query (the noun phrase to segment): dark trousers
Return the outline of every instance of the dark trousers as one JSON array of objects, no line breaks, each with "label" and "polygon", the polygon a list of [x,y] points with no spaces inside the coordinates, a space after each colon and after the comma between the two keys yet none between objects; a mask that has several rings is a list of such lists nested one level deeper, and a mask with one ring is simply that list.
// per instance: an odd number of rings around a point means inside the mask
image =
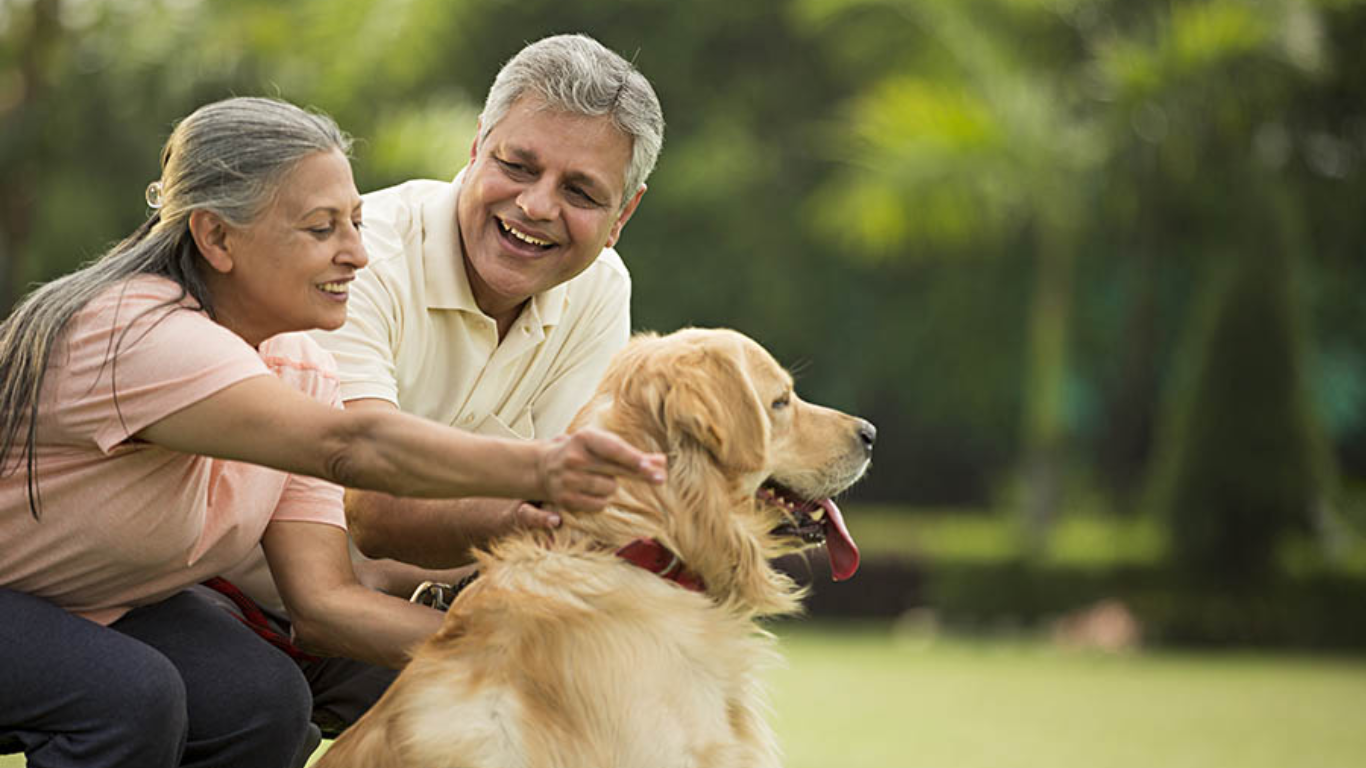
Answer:
[{"label": "dark trousers", "polygon": [[[312,720],[320,728],[322,737],[334,738],[361,717],[384,693],[397,675],[398,671],[340,657],[322,657],[298,663],[310,687],[313,698]],[[231,599],[207,586],[197,584],[188,590],[240,619],[244,613]],[[287,618],[261,606],[252,604],[267,620],[269,630],[282,637],[291,637],[291,625]],[[240,595],[240,599],[251,599]]]},{"label": "dark trousers", "polygon": [[336,738],[343,730],[356,722],[382,695],[397,676],[398,671],[338,657],[321,659],[301,665],[314,697],[312,718],[325,738]]},{"label": "dark trousers", "polygon": [[21,743],[30,768],[151,768],[183,766],[198,768],[293,768],[307,758],[311,698],[308,683],[295,663],[216,606],[188,592],[136,609],[107,628],[78,617],[44,600],[0,588],[0,734],[8,734]]}]

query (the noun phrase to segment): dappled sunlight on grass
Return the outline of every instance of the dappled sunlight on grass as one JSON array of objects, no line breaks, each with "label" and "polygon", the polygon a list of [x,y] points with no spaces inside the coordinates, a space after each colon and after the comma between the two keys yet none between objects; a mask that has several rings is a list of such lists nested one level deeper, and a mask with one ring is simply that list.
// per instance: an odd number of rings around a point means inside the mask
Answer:
[{"label": "dappled sunlight on grass", "polygon": [[[865,557],[908,557],[926,562],[995,563],[1021,558],[1023,540],[1017,522],[1007,511],[970,508],[922,508],[875,504],[848,504],[845,513],[848,524]],[[1040,564],[1102,569],[1131,566],[1160,566],[1166,556],[1167,542],[1163,526],[1150,515],[1114,515],[1084,507],[1063,515],[1055,524]],[[1366,574],[1366,538],[1344,522],[1338,522],[1332,546],[1326,548],[1321,537],[1305,532],[1290,532],[1281,538],[1277,560],[1287,573],[1304,574],[1329,570],[1346,573]]]},{"label": "dappled sunlight on grass", "polygon": [[[907,556],[931,561],[998,562],[1020,557],[1022,540],[1016,521],[1003,512],[952,508],[919,509],[889,505],[851,505],[845,517],[865,556]],[[1055,526],[1043,562],[1061,565],[1098,566],[1154,564],[1162,558],[1165,544],[1160,526],[1149,518],[1106,516],[1087,511],[1064,516]]]},{"label": "dappled sunlight on grass", "polygon": [[1355,766],[1366,751],[1366,731],[1359,727],[1360,713],[1366,705],[1366,660],[1273,655],[1148,653],[1123,655],[1067,652],[1042,643],[950,640],[919,632],[897,633],[884,627],[837,627],[797,624],[779,628],[790,667],[774,677],[777,726],[788,756],[787,768],[813,768],[836,765],[848,768],[969,768],[1091,766],[1122,768],[1236,766],[1247,768],[1311,765],[1329,768]]}]

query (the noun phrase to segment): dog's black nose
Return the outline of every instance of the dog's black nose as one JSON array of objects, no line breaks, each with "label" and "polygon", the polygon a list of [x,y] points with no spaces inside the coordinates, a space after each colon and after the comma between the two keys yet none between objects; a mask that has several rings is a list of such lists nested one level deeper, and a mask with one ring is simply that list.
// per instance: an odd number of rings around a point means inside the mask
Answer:
[{"label": "dog's black nose", "polygon": [[866,453],[871,454],[877,435],[877,429],[872,423],[865,420],[860,420],[858,431],[858,435]]}]

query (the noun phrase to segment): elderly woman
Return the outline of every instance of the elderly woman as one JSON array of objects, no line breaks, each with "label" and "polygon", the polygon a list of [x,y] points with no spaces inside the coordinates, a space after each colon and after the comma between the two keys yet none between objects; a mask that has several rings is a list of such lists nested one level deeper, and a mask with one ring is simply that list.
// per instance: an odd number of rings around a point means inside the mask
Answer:
[{"label": "elderly woman", "polygon": [[153,217],[95,263],[32,292],[0,329],[0,732],[17,736],[31,766],[288,766],[300,763],[310,708],[308,685],[293,661],[187,587],[226,571],[261,543],[303,649],[398,667],[410,647],[441,624],[438,612],[364,588],[355,579],[348,554],[340,484],[426,498],[484,495],[542,499],[582,510],[603,506],[622,473],[662,479],[663,457],[642,454],[608,434],[589,430],[547,442],[505,441],[475,436],[401,414],[341,411],[332,360],[298,330],[339,327],[345,320],[348,284],[367,261],[359,236],[361,205],[347,158],[348,141],[331,120],[272,99],[235,98],[203,107],[177,125],[162,154],[162,178],[147,190]]}]

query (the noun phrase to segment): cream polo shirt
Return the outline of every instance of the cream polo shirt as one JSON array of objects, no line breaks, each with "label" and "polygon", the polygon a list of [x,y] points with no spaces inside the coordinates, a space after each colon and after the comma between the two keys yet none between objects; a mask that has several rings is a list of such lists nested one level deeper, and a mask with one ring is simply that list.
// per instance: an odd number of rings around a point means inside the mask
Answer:
[{"label": "cream polo shirt", "polygon": [[418,179],[364,196],[364,242],[371,261],[352,285],[346,326],[335,332],[314,332],[312,337],[337,358],[343,400],[376,398],[396,404],[402,411],[482,434],[529,439],[558,436],[592,394],[611,357],[626,344],[630,331],[630,276],[617,252],[608,248],[579,276],[531,298],[500,345],[495,321],[478,309],[466,274],[455,209],[462,176],[450,183]]}]

